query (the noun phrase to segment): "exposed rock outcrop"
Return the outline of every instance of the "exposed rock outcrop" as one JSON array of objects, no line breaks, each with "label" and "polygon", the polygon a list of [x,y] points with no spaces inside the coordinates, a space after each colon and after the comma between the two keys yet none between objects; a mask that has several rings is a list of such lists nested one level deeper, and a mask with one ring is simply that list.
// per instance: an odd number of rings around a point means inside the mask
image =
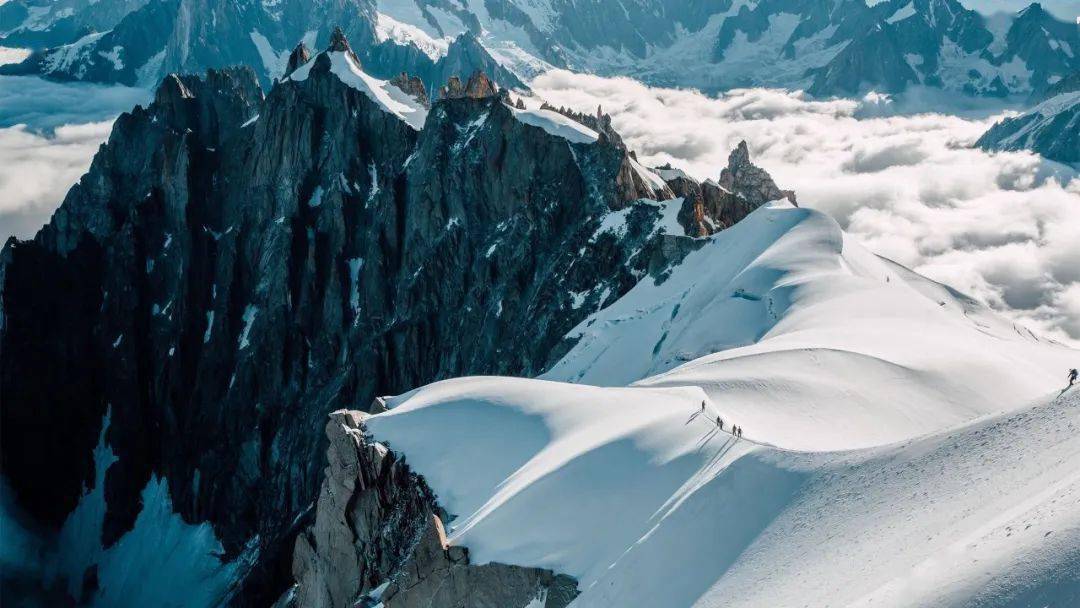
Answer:
[{"label": "exposed rock outcrop", "polygon": [[471,565],[468,549],[448,543],[440,516],[442,512],[429,488],[398,455],[368,437],[363,422],[365,414],[343,410],[331,414],[325,431],[329,442],[326,470],[313,525],[297,537],[292,570],[298,585],[280,605],[301,608],[342,608],[379,605],[388,608],[458,607],[463,608],[563,608],[579,594],[572,578],[543,569],[494,563]]},{"label": "exposed rock outcrop", "polygon": [[750,162],[748,146],[745,141],[741,141],[729,156],[728,166],[722,170],[719,181],[719,186],[743,198],[756,208],[762,204],[775,200],[786,199],[797,205],[795,194],[790,190],[781,190],[765,170]]},{"label": "exposed rock outcrop", "polygon": [[793,204],[797,204],[794,191],[779,189],[768,173],[750,162],[746,142],[740,142],[739,146],[730,154],[728,166],[722,170],[720,184],[710,179],[699,182],[682,171],[667,165],[655,169],[675,195],[684,200],[678,216],[679,223],[687,227],[688,234],[699,237],[706,236],[733,225],[765,203],[786,198]]},{"label": "exposed rock outcrop", "polygon": [[286,76],[293,73],[296,69],[310,61],[311,57],[310,49],[301,41],[293,50],[289,56],[285,73]]},{"label": "exposed rock outcrop", "polygon": [[393,85],[420,102],[424,107],[430,107],[430,102],[425,85],[419,77],[411,76],[407,72],[403,72],[388,81]]},{"label": "exposed rock outcrop", "polygon": [[440,90],[440,99],[460,99],[464,98],[475,99],[481,99],[498,96],[498,92],[494,84],[483,71],[476,70],[472,73],[464,85],[457,76],[451,76],[447,82]]}]

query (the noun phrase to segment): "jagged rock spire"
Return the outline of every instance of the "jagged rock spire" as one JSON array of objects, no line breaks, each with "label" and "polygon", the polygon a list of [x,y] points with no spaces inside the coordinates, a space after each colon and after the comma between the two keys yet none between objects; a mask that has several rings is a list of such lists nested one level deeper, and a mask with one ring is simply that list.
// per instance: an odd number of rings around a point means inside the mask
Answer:
[{"label": "jagged rock spire", "polygon": [[286,70],[286,75],[290,74],[298,68],[311,60],[311,52],[302,40],[293,50],[289,57]]},{"label": "jagged rock spire", "polygon": [[430,107],[430,102],[425,85],[419,77],[409,75],[407,72],[402,72],[389,80],[391,84],[414,98],[426,107]]},{"label": "jagged rock spire", "polygon": [[470,98],[474,99],[478,99],[496,96],[497,92],[494,84],[482,70],[476,70],[470,77],[465,88],[465,95]]},{"label": "jagged rock spire", "polygon": [[719,182],[720,186],[742,197],[756,206],[772,201],[786,198],[793,204],[797,204],[794,192],[789,190],[781,190],[766,171],[751,163],[748,147],[745,141],[741,141],[729,156],[728,166],[722,170]]},{"label": "jagged rock spire", "polygon": [[345,36],[343,31],[339,26],[335,26],[331,36],[330,44],[328,50],[334,52],[351,52],[352,50]]},{"label": "jagged rock spire", "polygon": [[499,94],[494,84],[482,70],[475,70],[466,83],[462,84],[461,79],[455,75],[449,78],[447,84],[440,89],[440,99],[455,99],[462,98],[481,99],[495,96]]},{"label": "jagged rock spire", "polygon": [[173,100],[194,98],[193,94],[177,73],[170,73],[162,80],[155,93],[155,102],[161,104],[166,104]]}]

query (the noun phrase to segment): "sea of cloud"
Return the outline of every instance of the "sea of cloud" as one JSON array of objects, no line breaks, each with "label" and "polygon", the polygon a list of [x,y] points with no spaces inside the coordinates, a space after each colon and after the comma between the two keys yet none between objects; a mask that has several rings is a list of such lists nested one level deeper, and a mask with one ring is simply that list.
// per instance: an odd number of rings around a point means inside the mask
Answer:
[{"label": "sea of cloud", "polygon": [[603,78],[558,71],[543,75],[531,84],[538,95],[552,103],[588,112],[601,104],[626,142],[647,165],[670,163],[699,178],[718,177],[731,149],[742,139],[748,142],[754,162],[769,170],[781,187],[795,189],[801,204],[825,211],[872,250],[971,295],[1034,330],[1063,341],[1080,343],[1080,175],[1073,169],[1027,153],[989,154],[970,146],[1002,113],[968,112],[964,115],[923,113],[898,115],[888,97],[871,95],[861,100],[812,101],[799,92],[757,89],[737,90],[713,99],[694,91],[654,88],[626,78]]},{"label": "sea of cloud", "polygon": [[[987,154],[970,146],[1002,113],[976,104],[954,114],[896,112],[897,104],[886,97],[872,95],[860,100],[814,101],[797,92],[757,89],[737,90],[714,99],[693,91],[648,87],[631,79],[594,77],[555,70],[532,82],[534,90],[547,101],[585,111],[602,105],[630,147],[648,164],[671,163],[700,178],[717,177],[732,147],[745,138],[756,162],[769,170],[782,187],[796,189],[801,203],[827,212],[874,251],[972,295],[1035,330],[1066,341],[1080,342],[1080,177],[1075,170],[1026,153]],[[27,239],[41,227],[88,166],[97,147],[107,138],[114,116],[149,97],[146,90],[52,83],[32,78],[0,77],[0,240],[12,235]]]},{"label": "sea of cloud", "polygon": [[[30,238],[46,222],[67,191],[87,169],[98,146],[107,139],[113,121],[118,114],[148,100],[150,94],[145,90],[125,87],[51,82],[33,77],[0,76],[0,244],[9,237]],[[0,62],[15,61],[26,55],[22,50],[0,48]]]}]

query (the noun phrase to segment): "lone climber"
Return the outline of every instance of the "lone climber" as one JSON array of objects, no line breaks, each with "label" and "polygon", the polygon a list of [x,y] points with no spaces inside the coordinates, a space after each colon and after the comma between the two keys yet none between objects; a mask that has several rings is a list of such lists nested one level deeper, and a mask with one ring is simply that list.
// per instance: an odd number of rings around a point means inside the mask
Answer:
[{"label": "lone climber", "polygon": [[1075,367],[1069,371],[1068,375],[1069,381],[1069,385],[1070,387],[1074,385],[1080,373]]}]

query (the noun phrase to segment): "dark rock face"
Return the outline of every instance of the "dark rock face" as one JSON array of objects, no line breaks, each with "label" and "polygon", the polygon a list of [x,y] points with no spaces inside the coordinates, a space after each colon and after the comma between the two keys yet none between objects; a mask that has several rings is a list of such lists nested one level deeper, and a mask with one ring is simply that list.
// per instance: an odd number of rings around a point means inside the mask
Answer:
[{"label": "dark rock face", "polygon": [[332,413],[325,432],[329,441],[326,469],[313,525],[297,537],[292,567],[297,586],[285,596],[284,605],[306,608],[369,606],[379,602],[388,608],[417,608],[429,606],[457,606],[473,608],[523,608],[536,598],[543,598],[545,608],[564,608],[578,593],[574,580],[543,569],[500,564],[471,565],[467,548],[448,544],[440,518],[445,516],[429,488],[398,455],[367,437],[363,413],[344,410]]},{"label": "dark rock face", "polygon": [[298,68],[311,60],[311,53],[309,48],[301,41],[290,54],[285,71],[286,76],[290,75]]},{"label": "dark rock face", "polygon": [[[700,243],[684,235],[702,232],[688,221],[677,235],[658,230],[664,206],[648,199],[673,197],[672,189],[648,184],[625,149],[609,141],[576,144],[519,120],[498,95],[436,101],[422,130],[418,131],[331,72],[330,56],[322,53],[303,65],[306,78],[278,82],[265,98],[251,70],[210,71],[204,78],[171,75],[160,85],[153,104],[121,116],[88,172],[33,241],[9,241],[1,256],[0,365],[3,470],[21,506],[48,527],[57,527],[93,480],[90,454],[107,408],[113,413],[105,440],[118,459],[105,474],[106,515],[101,539],[108,547],[129,530],[140,509],[139,494],[152,474],[166,479],[173,506],[187,522],[211,522],[229,561],[254,545],[260,558],[237,589],[235,604],[266,605],[283,591],[295,533],[307,523],[320,486],[323,417],[326,413],[447,377],[471,374],[537,375],[565,349],[561,338],[592,310],[614,300],[642,279],[656,278]],[[605,216],[624,215],[621,231],[600,230]],[[713,226],[724,223],[704,204],[702,213]],[[577,302],[570,292],[589,294]]]}]

